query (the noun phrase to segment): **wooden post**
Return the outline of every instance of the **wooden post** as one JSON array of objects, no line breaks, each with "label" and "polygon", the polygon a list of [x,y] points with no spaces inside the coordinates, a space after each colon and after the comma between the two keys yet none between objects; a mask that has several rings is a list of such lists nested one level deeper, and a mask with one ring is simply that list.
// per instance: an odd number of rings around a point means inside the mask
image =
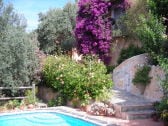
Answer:
[{"label": "wooden post", "polygon": [[33,96],[34,100],[34,104],[36,101],[36,95],[35,97],[36,93],[35,88],[35,84],[33,84],[32,87]]}]

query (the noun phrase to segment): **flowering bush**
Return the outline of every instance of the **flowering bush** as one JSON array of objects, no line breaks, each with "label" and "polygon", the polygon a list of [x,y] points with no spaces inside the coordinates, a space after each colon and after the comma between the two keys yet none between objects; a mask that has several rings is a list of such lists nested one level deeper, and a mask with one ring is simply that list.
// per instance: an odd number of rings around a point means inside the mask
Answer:
[{"label": "flowering bush", "polygon": [[115,1],[111,2],[107,0],[80,0],[78,4],[79,7],[75,32],[76,38],[77,38],[78,46],[79,49],[82,54],[97,54],[103,61],[107,61],[104,63],[108,63],[109,58],[108,54],[110,50],[110,46],[112,37],[111,29],[111,7],[116,8],[120,7],[121,8],[125,8],[127,4],[127,1],[125,0]]},{"label": "flowering bush", "polygon": [[112,87],[112,81],[109,74],[108,76],[106,73],[106,68],[101,61],[99,64],[98,61],[94,59],[85,59],[84,58],[83,63],[78,63],[65,56],[53,57],[55,56],[50,56],[46,59],[43,72],[45,81],[47,85],[55,89],[60,95],[64,100],[65,102],[74,100],[75,99],[85,103],[89,100],[91,99],[95,99],[101,94],[102,94]]},{"label": "flowering bush", "polygon": [[109,116],[113,116],[115,113],[113,106],[112,106],[108,103],[97,102],[91,105],[90,114],[95,115],[100,115]]}]

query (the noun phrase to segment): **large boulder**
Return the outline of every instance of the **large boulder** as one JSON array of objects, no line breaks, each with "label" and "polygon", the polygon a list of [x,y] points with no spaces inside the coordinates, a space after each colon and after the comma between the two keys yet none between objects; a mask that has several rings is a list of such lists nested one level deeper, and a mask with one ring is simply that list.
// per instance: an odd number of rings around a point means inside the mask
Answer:
[{"label": "large boulder", "polygon": [[[148,65],[150,60],[149,56],[146,54],[142,54],[133,57],[126,60],[117,67],[114,69],[113,74],[113,78],[114,86],[119,89],[124,90],[132,94],[139,96],[141,96],[153,101],[158,101],[163,97],[163,93],[162,89],[160,85],[161,84],[161,80],[164,79],[164,74],[163,70],[162,70],[157,66],[152,66],[151,69],[149,76],[152,76],[151,83],[146,86],[145,89],[141,89],[143,88],[135,85],[134,85],[132,81],[134,77],[136,72],[137,72],[137,69],[145,65]],[[141,91],[144,90],[143,92]]]},{"label": "large boulder", "polygon": [[163,79],[164,80],[165,78],[165,74],[163,70],[158,66],[152,66],[149,75],[151,78],[151,80],[150,84],[147,85],[144,92],[144,97],[153,101],[160,101],[162,98],[164,94],[163,95],[163,90],[161,84]]}]

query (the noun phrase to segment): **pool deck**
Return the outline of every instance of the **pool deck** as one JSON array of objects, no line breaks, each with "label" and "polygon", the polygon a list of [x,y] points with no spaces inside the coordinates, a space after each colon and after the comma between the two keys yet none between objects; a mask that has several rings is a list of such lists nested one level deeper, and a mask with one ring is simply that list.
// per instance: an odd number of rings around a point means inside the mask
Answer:
[{"label": "pool deck", "polygon": [[24,111],[22,110],[11,111],[9,112],[0,113],[0,116],[7,115],[24,113],[33,112],[56,112],[67,115],[84,120],[91,122],[98,125],[99,126],[163,126],[163,123],[161,121],[157,122],[155,122],[151,119],[132,120],[125,120],[114,117],[95,116],[87,114],[86,112],[81,111],[81,110],[68,107],[62,106],[58,106],[60,107],[55,107],[39,109],[25,110]]}]

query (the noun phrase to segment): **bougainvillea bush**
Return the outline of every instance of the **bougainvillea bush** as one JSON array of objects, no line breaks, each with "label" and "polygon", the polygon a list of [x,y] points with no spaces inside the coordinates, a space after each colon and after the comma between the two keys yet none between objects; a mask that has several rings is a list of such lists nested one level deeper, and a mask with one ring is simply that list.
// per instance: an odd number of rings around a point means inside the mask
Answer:
[{"label": "bougainvillea bush", "polygon": [[75,33],[77,40],[78,44],[78,48],[81,54],[95,54],[99,55],[100,59],[101,59],[107,63],[109,55],[108,57],[108,55],[110,51],[110,47],[112,38],[112,33],[111,26],[112,28],[111,20],[112,22],[111,15],[111,9],[114,8],[121,8],[125,9],[125,6],[126,8],[128,2],[125,0],[119,0],[114,1],[106,0],[79,0],[78,5],[79,8],[77,17]]}]

